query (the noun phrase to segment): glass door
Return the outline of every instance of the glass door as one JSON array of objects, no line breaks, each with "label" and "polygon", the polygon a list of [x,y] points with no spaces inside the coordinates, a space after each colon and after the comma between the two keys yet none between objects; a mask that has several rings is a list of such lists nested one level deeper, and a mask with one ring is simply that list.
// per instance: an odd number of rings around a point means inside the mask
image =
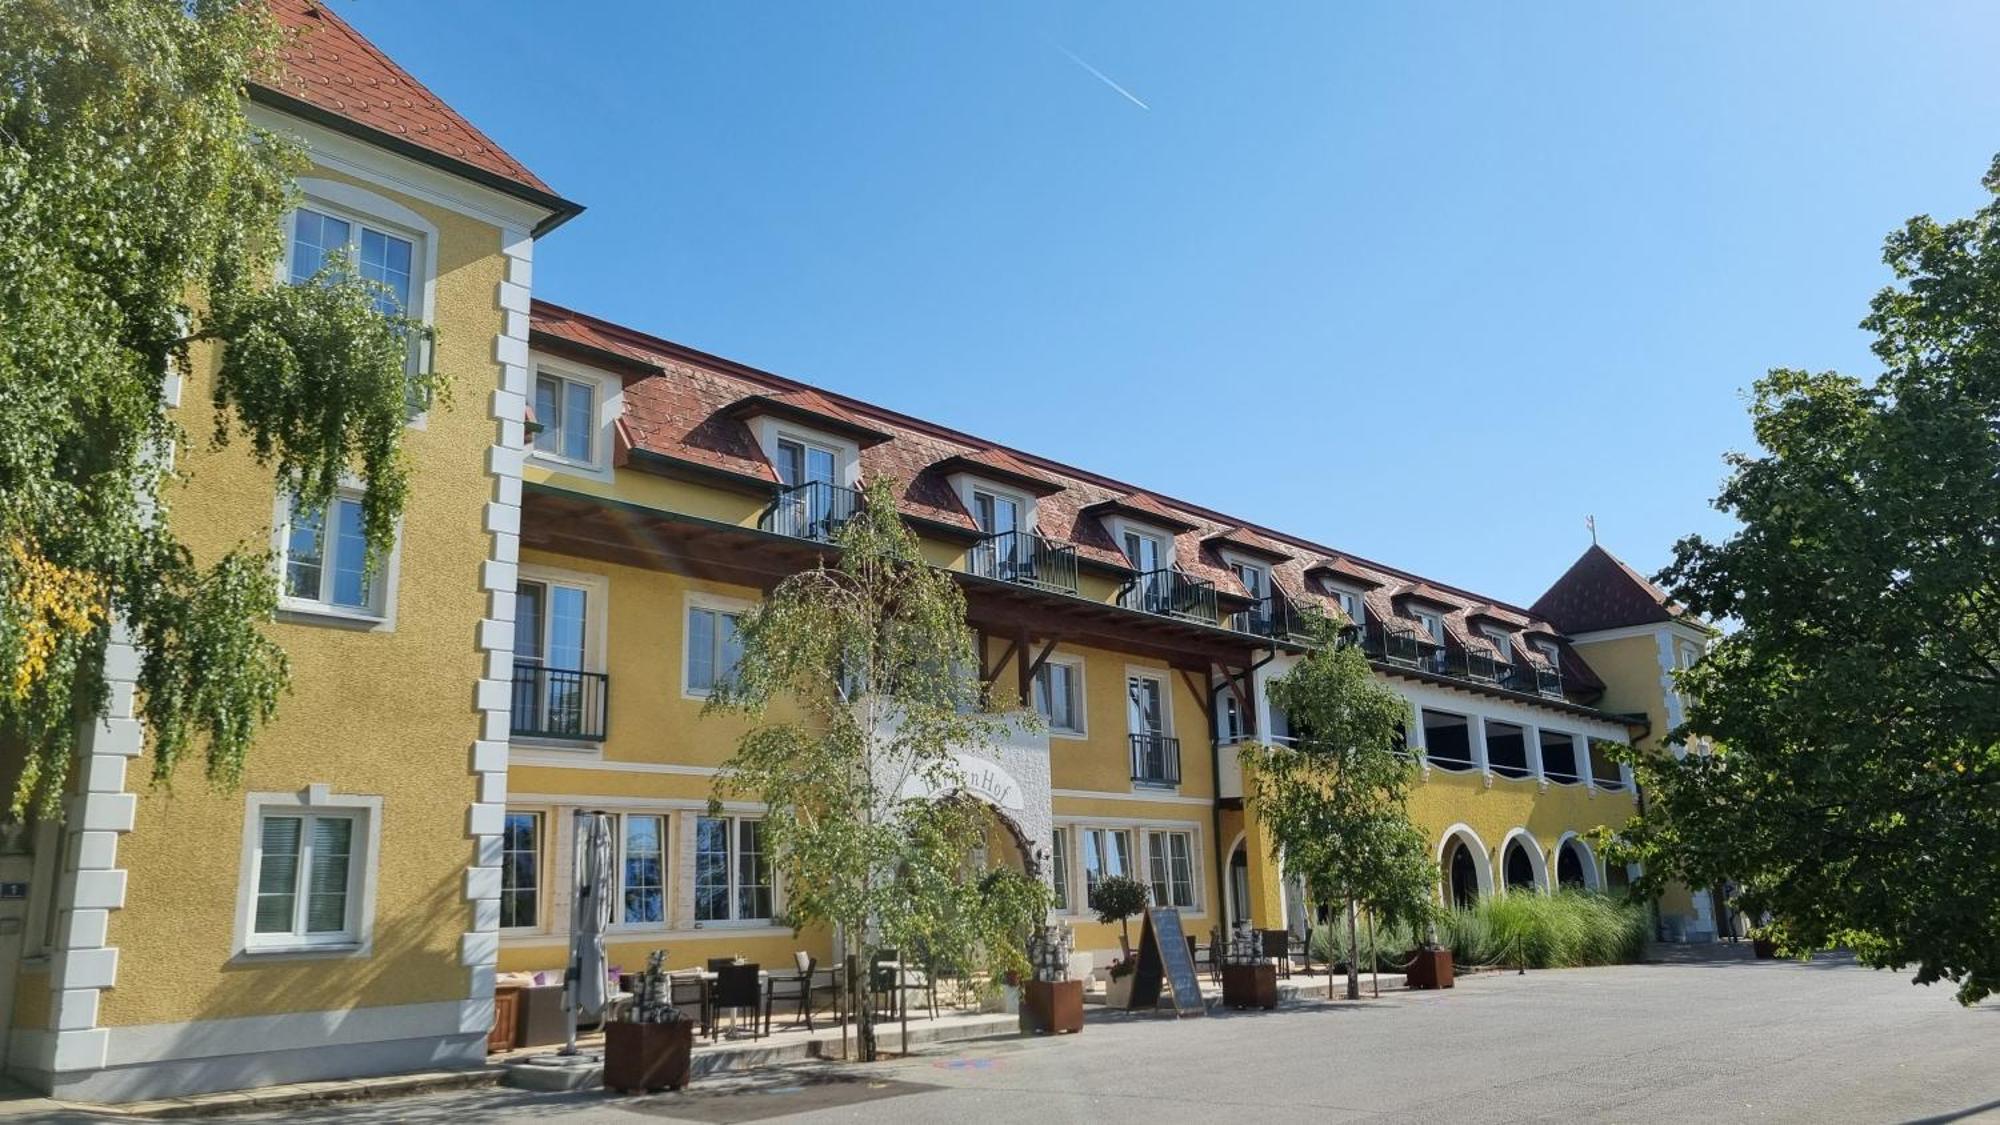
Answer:
[{"label": "glass door", "polygon": [[787,502],[791,506],[790,531],[801,537],[819,539],[827,538],[832,530],[837,457],[832,449],[787,439],[779,442],[779,463],[777,467],[781,482],[789,489]]},{"label": "glass door", "polygon": [[1161,541],[1154,537],[1128,530],[1124,535],[1125,553],[1137,571],[1143,588],[1144,610],[1155,613],[1166,613],[1170,609],[1168,591],[1169,576],[1166,571],[1165,552]]},{"label": "glass door", "polygon": [[1028,557],[1020,530],[1020,506],[1013,498],[975,491],[974,496],[974,516],[979,528],[987,537],[980,546],[987,556],[988,572],[992,577],[1016,580],[1028,563]]},{"label": "glass door", "polygon": [[1167,779],[1164,719],[1164,689],[1162,681],[1142,676],[1128,677],[1128,716],[1129,728],[1134,738],[1134,775],[1141,780],[1163,780]]}]

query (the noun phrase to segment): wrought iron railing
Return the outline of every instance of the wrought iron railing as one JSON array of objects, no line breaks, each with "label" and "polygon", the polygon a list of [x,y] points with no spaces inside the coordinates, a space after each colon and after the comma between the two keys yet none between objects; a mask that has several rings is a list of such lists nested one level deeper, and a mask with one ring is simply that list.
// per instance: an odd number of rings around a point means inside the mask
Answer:
[{"label": "wrought iron railing", "polygon": [[555,740],[597,742],[604,741],[608,719],[608,676],[603,673],[556,669],[530,662],[518,662],[514,665],[511,732],[514,736]]},{"label": "wrought iron railing", "polygon": [[988,536],[974,545],[967,557],[967,572],[974,575],[1070,594],[1078,592],[1076,550],[1074,546],[1029,532],[1017,530]]},{"label": "wrought iron railing", "polygon": [[1275,592],[1253,604],[1250,608],[1231,614],[1230,627],[1238,631],[1282,641],[1304,643],[1312,638],[1306,619],[1284,595]]},{"label": "wrought iron railing", "polygon": [[1131,772],[1132,780],[1139,783],[1161,785],[1179,785],[1181,780],[1180,744],[1177,738],[1155,733],[1130,734]]},{"label": "wrought iron railing", "polygon": [[[1463,654],[1462,663],[1465,678],[1480,682],[1498,684],[1507,678],[1511,671],[1511,665],[1489,654],[1468,651]],[[1460,662],[1447,660],[1448,675],[1453,664]]]},{"label": "wrought iron railing", "polygon": [[1178,570],[1165,568],[1134,575],[1119,592],[1119,606],[1160,615],[1181,617],[1213,625],[1218,621],[1215,586],[1210,582],[1189,577]]},{"label": "wrought iron railing", "polygon": [[783,489],[760,519],[760,528],[768,532],[820,542],[831,542],[836,532],[859,511],[862,500],[861,494],[855,490],[824,482],[810,481]]}]

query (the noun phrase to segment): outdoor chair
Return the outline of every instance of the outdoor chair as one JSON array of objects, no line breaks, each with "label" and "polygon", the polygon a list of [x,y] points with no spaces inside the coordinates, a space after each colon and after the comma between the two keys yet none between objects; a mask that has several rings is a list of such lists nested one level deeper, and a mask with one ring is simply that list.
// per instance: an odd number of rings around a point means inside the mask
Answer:
[{"label": "outdoor chair", "polygon": [[[894,1015],[899,1011],[901,962],[900,951],[893,949],[877,950],[875,963],[869,967],[868,988],[877,1011],[886,1015]],[[881,1001],[885,999],[889,1002],[886,1008]]]},{"label": "outdoor chair", "polygon": [[1290,947],[1291,937],[1289,930],[1284,929],[1260,930],[1261,956],[1276,959],[1279,976],[1289,978],[1291,971]]},{"label": "outdoor chair", "polygon": [[688,970],[668,975],[669,1002],[678,1009],[692,1010],[696,1015],[699,1031],[703,1034],[713,1034],[713,1015],[710,1003],[711,990],[696,971]]},{"label": "outdoor chair", "polygon": [[1209,932],[1209,966],[1212,983],[1219,983],[1226,958],[1229,940],[1224,927],[1218,925],[1211,928]]},{"label": "outdoor chair", "polygon": [[731,1010],[731,1031],[735,1032],[742,1011],[746,1009],[751,1013],[751,1035],[753,1039],[759,1036],[757,1017],[762,1001],[759,966],[755,964],[726,964],[717,970],[717,978],[714,985],[712,1003],[716,1011],[715,1023],[719,1024],[720,1012],[725,1009]]},{"label": "outdoor chair", "polygon": [[[798,1015],[809,1032],[814,1030],[812,998],[817,960],[808,953],[801,951],[795,954],[796,973],[792,975],[771,974],[766,978],[763,1016],[765,1033],[769,1034],[772,1028],[773,1005],[778,1002],[794,1003]],[[795,1020],[789,1027],[797,1027],[799,1021]]]},{"label": "outdoor chair", "polygon": [[1215,953],[1212,940],[1206,952],[1207,956],[1204,961],[1204,951],[1193,934],[1187,934],[1186,939],[1192,965],[1198,971],[1206,965],[1213,979],[1215,968]]},{"label": "outdoor chair", "polygon": [[1309,975],[1312,971],[1311,949],[1312,927],[1308,922],[1304,927],[1304,933],[1293,938],[1291,953],[1299,958],[1304,972]]}]

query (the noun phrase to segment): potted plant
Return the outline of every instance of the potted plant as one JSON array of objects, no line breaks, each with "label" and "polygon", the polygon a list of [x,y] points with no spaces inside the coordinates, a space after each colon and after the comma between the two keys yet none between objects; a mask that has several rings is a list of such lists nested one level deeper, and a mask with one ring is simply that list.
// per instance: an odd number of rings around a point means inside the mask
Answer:
[{"label": "potted plant", "polygon": [[604,1085],[610,1089],[633,1091],[680,1090],[689,1082],[694,1021],[672,1005],[664,967],[665,949],[650,953],[646,970],[637,980],[634,1002],[628,1007],[623,1018],[605,1024]]},{"label": "potted plant", "polygon": [[1452,988],[1454,984],[1454,968],[1451,950],[1439,943],[1437,933],[1437,919],[1435,913],[1428,913],[1423,919],[1426,935],[1423,944],[1410,955],[1410,966],[1406,972],[1406,987],[1413,989],[1433,990]]},{"label": "potted plant", "polygon": [[1267,1010],[1275,1009],[1278,1002],[1277,965],[1264,954],[1257,934],[1245,920],[1239,922],[1222,952],[1222,1001],[1224,1006],[1234,1009],[1259,1008]]},{"label": "potted plant", "polygon": [[1059,923],[1041,927],[1030,940],[1029,950],[1035,976],[1025,984],[1021,1023],[1023,1030],[1043,1034],[1076,1033],[1083,1028],[1083,986],[1081,981],[1069,979],[1069,960],[1073,947],[1073,935],[1068,926]]},{"label": "potted plant", "polygon": [[1141,914],[1147,907],[1149,891],[1145,884],[1126,876],[1111,876],[1101,879],[1090,895],[1089,904],[1101,923],[1119,923],[1122,957],[1110,967],[1105,1004],[1112,1007],[1125,1008],[1130,1007],[1130,997],[1137,961],[1131,949],[1129,937],[1129,918]]}]

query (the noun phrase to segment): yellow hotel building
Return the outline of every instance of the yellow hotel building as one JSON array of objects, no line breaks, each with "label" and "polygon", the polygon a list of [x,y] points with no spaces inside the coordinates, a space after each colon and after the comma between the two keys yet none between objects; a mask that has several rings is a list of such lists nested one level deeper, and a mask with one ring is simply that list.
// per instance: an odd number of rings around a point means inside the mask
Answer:
[{"label": "yellow hotel building", "polygon": [[[571,812],[601,809],[617,817],[619,884],[608,959],[629,968],[664,946],[676,967],[730,954],[776,964],[802,948],[830,960],[828,935],[792,932],[760,845],[758,807],[706,807],[741,726],[699,716],[706,695],[732,672],[734,619],[786,576],[824,559],[864,480],[888,479],[932,563],[959,579],[996,694],[1041,713],[997,745],[965,747],[968,787],[994,810],[989,858],[1041,874],[1084,951],[1113,951],[1117,933],[1088,916],[1088,887],[1109,873],[1137,875],[1198,934],[1239,919],[1300,931],[1309,923],[1245,804],[1237,747],[1289,735],[1264,689],[1305,653],[1298,611],[1311,605],[1339,618],[1411,710],[1406,734],[1424,769],[1412,810],[1435,842],[1444,900],[1626,882],[1592,854],[1584,834],[1632,815],[1637,795],[1606,746],[1662,737],[1679,721],[1671,674],[1705,638],[1642,579],[1594,548],[1533,607],[1518,606],[721,358],[532,298],[537,238],[579,212],[332,14],[305,0],[272,3],[296,33],[285,82],[250,93],[259,122],[304,139],[315,163],[292,223],[288,268],[301,276],[329,244],[357,245],[439,333],[438,366],[456,379],[455,401],[412,420],[413,489],[395,558],[364,581],[340,511],[296,514],[243,450],[188,453],[189,483],[171,518],[205,552],[269,537],[285,606],[274,631],[293,661],[295,687],[254,749],[241,792],[145,788],[127,645],[112,646],[113,713],[91,733],[63,822],[24,826],[0,846],[0,882],[26,883],[25,898],[1,900],[0,1004],[8,1073],[63,1096],[113,1101],[479,1062],[492,1018],[495,973],[564,964]],[[1683,937],[1712,932],[1712,913],[1696,897],[1663,905]],[[198,382],[179,394],[197,415],[208,393]]]}]

